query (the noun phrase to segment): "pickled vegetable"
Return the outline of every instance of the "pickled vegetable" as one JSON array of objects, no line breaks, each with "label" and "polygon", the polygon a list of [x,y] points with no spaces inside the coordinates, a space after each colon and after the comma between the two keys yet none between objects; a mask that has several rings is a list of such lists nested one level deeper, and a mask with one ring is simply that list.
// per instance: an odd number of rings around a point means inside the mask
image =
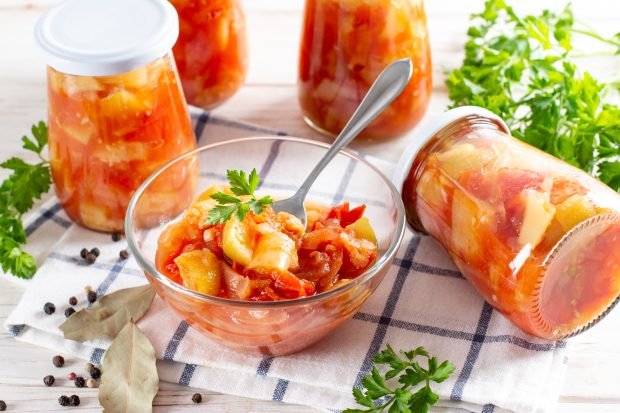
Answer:
[{"label": "pickled vegetable", "polygon": [[359,136],[375,139],[387,138],[402,134],[413,127],[422,117],[429,102],[432,86],[432,72],[429,42],[422,0],[306,0],[300,55],[298,91],[300,103],[307,122],[319,130],[334,135],[340,132],[359,104],[380,72],[393,61],[407,57],[413,62],[414,68],[412,78],[402,94],[374,121]]},{"label": "pickled vegetable", "polygon": [[[190,120],[170,55],[157,60],[131,72],[112,76],[87,77],[64,74],[48,67],[49,123],[49,141],[52,173],[59,199],[67,213],[74,221],[93,229],[103,231],[123,231],[125,212],[131,197],[139,185],[160,166],[174,157],[194,148],[195,142]],[[178,167],[178,174],[168,174],[169,180],[158,180],[157,193],[151,193],[153,216],[169,211],[180,210],[192,192],[195,181],[191,175],[195,171],[187,165]]]},{"label": "pickled vegetable", "polygon": [[376,237],[367,217],[363,216],[365,206],[350,209],[348,203],[331,208],[307,204],[308,216],[314,217],[305,230],[299,219],[287,213],[275,213],[269,205],[259,215],[249,212],[241,222],[234,216],[223,224],[205,225],[212,205],[210,195],[216,192],[226,192],[229,188],[213,187],[199,195],[185,212],[180,220],[169,225],[159,237],[156,261],[158,270],[174,281],[201,293],[234,299],[261,301],[270,301],[303,297],[330,290],[344,284],[362,274],[373,264],[377,254],[377,244]]}]

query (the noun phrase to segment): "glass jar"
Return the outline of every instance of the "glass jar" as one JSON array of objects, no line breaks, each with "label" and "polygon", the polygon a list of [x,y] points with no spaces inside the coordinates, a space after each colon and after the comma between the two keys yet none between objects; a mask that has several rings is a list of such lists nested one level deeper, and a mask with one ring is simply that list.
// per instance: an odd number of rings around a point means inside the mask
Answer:
[{"label": "glass jar", "polygon": [[463,107],[448,112],[419,135],[416,146],[410,149],[401,160],[398,175],[409,223],[415,230],[429,234],[444,247],[462,273],[475,287],[487,301],[523,330],[538,337],[555,340],[579,333],[604,316],[620,297],[620,195],[588,174],[510,136],[505,124],[494,115],[479,108]]},{"label": "glass jar", "polygon": [[306,0],[299,63],[298,95],[305,121],[316,130],[329,135],[337,135],[352,115],[376,78],[385,67],[394,61],[407,57],[412,60],[414,67],[412,78],[403,93],[375,120],[362,132],[361,137],[376,139],[393,137],[404,133],[416,125],[423,115],[428,105],[432,87],[432,69],[428,33],[422,0]]},{"label": "glass jar", "polygon": [[[36,37],[47,58],[49,147],[52,176],[59,201],[69,216],[79,224],[98,231],[123,231],[126,208],[134,192],[149,175],[166,162],[196,146],[190,119],[170,49],[178,33],[177,17],[173,7],[163,0],[69,0],[46,13],[37,24]],[[157,204],[150,206],[155,210],[170,211],[183,207],[176,202],[184,192],[191,191],[194,180],[185,178],[186,170],[179,170],[176,178],[161,186]],[[107,15],[110,19],[101,20],[100,15]]]},{"label": "glass jar", "polygon": [[187,101],[191,104],[206,109],[210,109],[217,106],[232,96],[244,82],[248,65],[248,49],[245,17],[240,0],[171,0],[179,15],[180,23],[180,33],[173,50]]}]

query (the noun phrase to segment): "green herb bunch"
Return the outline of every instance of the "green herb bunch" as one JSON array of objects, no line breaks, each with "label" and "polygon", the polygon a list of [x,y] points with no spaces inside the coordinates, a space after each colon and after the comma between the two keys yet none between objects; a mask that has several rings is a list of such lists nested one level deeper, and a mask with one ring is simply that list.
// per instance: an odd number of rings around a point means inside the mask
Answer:
[{"label": "green herb bunch", "polygon": [[573,35],[578,34],[599,40],[610,47],[609,54],[620,54],[620,33],[608,39],[592,31],[576,28],[570,5],[557,14],[545,9],[539,16],[519,16],[502,0],[487,0],[483,13],[471,15],[473,25],[468,29],[464,63],[448,75],[447,83],[452,106],[475,105],[487,108],[505,120],[514,136],[595,176],[616,190],[620,190],[620,108],[610,102],[609,95],[613,95],[613,84],[607,85],[597,80],[588,72],[579,70],[573,62]]},{"label": "green herb bunch", "polygon": [[[449,361],[438,362],[437,357],[431,357],[423,347],[419,347],[407,352],[401,351],[399,356],[388,344],[387,348],[374,356],[371,372],[362,379],[363,389],[353,388],[353,395],[357,403],[367,408],[363,409],[346,409],[343,413],[362,413],[367,412],[376,413],[386,411],[393,413],[427,413],[430,406],[436,403],[439,397],[430,387],[431,382],[440,383],[446,380],[455,370],[455,366]],[[376,365],[386,365],[390,368],[383,376],[379,371]],[[428,364],[426,369],[421,366],[417,360],[419,358],[426,358]],[[387,383],[397,378],[399,385],[394,388]],[[414,393],[413,388],[418,388]]]},{"label": "green herb bunch", "polygon": [[50,190],[51,182],[49,162],[43,158],[42,153],[48,142],[48,130],[46,124],[41,121],[31,128],[33,139],[26,136],[22,137],[23,148],[36,154],[40,161],[31,165],[20,158],[14,157],[0,164],[0,167],[11,170],[11,175],[0,184],[0,261],[3,271],[9,271],[17,277],[27,279],[32,277],[37,269],[35,259],[21,248],[26,242],[26,234],[22,222],[22,215],[32,208],[34,201]]}]

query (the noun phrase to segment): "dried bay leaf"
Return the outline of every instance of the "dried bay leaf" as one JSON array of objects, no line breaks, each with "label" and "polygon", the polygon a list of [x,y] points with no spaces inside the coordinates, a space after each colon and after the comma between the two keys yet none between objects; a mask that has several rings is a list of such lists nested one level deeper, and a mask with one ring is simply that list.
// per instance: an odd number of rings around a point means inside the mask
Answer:
[{"label": "dried bay leaf", "polygon": [[99,389],[99,402],[104,409],[104,413],[147,413],[152,412],[152,404],[159,387],[159,380],[156,365],[155,350],[148,339],[133,322],[129,321],[116,337],[106,352],[102,366],[102,377]]},{"label": "dried bay leaf", "polygon": [[137,321],[147,312],[156,293],[148,283],[147,285],[118,290],[101,298],[90,308],[85,308],[75,313],[59,326],[66,339],[81,341],[91,340],[102,337],[115,338],[130,320]]}]

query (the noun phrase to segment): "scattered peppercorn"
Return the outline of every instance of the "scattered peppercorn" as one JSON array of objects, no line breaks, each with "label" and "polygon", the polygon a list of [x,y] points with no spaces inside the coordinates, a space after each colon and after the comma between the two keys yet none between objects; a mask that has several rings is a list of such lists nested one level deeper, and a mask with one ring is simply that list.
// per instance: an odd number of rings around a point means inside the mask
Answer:
[{"label": "scattered peppercorn", "polygon": [[82,248],[82,250],[80,252],[80,256],[85,259],[88,253],[89,253],[88,249],[84,248]]},{"label": "scattered peppercorn", "polygon": [[78,301],[76,297],[75,296],[71,296],[69,300],[69,304],[73,306],[77,305]]},{"label": "scattered peppercorn", "polygon": [[118,232],[113,232],[111,235],[113,241],[116,242],[120,241],[121,239],[121,234]]},{"label": "scattered peppercorn", "polygon": [[89,373],[96,367],[91,363],[86,363],[84,367],[84,370]]},{"label": "scattered peppercorn", "polygon": [[69,403],[70,406],[79,406],[80,404],[80,400],[79,396],[75,395],[71,395],[73,396],[70,396]]},{"label": "scattered peppercorn", "polygon": [[120,258],[124,260],[128,259],[129,257],[129,252],[126,250],[121,250],[119,253]]},{"label": "scattered peppercorn", "polygon": [[75,386],[79,388],[83,388],[86,384],[86,380],[83,377],[79,376],[80,377],[76,377],[75,382],[74,381]]},{"label": "scattered peppercorn", "polygon": [[65,317],[68,318],[76,312],[74,308],[72,307],[70,307],[66,309],[64,315],[65,313]]},{"label": "scattered peppercorn", "polygon": [[64,366],[65,361],[63,357],[59,355],[55,356],[54,356],[52,361],[54,366],[59,368]]},{"label": "scattered peppercorn", "polygon": [[52,303],[48,302],[44,304],[44,312],[48,315],[50,315],[54,313],[56,309],[55,305]]},{"label": "scattered peppercorn", "polygon": [[97,385],[97,381],[95,379],[91,378],[89,378],[86,382],[87,387],[91,388],[95,388]]},{"label": "scattered peppercorn", "polygon": [[97,379],[101,377],[101,371],[99,368],[95,367],[90,371],[90,375],[93,379]]},{"label": "scattered peppercorn", "polygon": [[48,375],[44,377],[43,381],[46,386],[49,387],[53,386],[53,385],[55,381],[55,377],[51,375]]},{"label": "scattered peppercorn", "polygon": [[88,253],[85,258],[85,259],[88,264],[92,264],[96,261],[97,257],[97,256],[91,253]]},{"label": "scattered peppercorn", "polygon": [[91,290],[87,294],[87,299],[89,303],[94,303],[97,299],[97,294],[96,292]]},{"label": "scattered peppercorn", "polygon": [[96,246],[94,249],[93,247],[90,251],[91,254],[95,255],[95,257],[99,257],[100,253],[100,251]]},{"label": "scattered peppercorn", "polygon": [[202,397],[200,393],[195,393],[192,397],[192,401],[197,404],[202,402]]},{"label": "scattered peppercorn", "polygon": [[86,285],[84,288],[85,293],[89,293],[87,292],[92,291],[92,287],[90,285]]},{"label": "scattered peppercorn", "polygon": [[77,376],[75,372],[70,372],[67,376],[68,380],[72,381],[76,380]]},{"label": "scattered peppercorn", "polygon": [[7,406],[5,402],[1,400],[0,401],[0,411],[5,411],[7,408]]},{"label": "scattered peppercorn", "polygon": [[59,397],[58,401],[61,406],[69,406],[70,402],[70,398],[65,395],[63,395]]}]

